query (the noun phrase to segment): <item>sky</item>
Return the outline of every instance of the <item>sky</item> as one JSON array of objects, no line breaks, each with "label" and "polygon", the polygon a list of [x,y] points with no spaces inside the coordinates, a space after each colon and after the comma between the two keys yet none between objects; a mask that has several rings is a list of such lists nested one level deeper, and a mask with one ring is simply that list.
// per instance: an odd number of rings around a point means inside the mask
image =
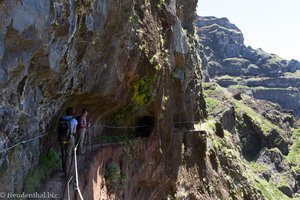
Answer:
[{"label": "sky", "polygon": [[285,59],[296,59],[300,61],[300,0],[225,0],[198,0],[197,15],[204,16],[227,17],[231,23],[235,24],[243,33],[245,40],[245,45],[250,46],[255,49],[260,48],[269,53],[274,53]]}]

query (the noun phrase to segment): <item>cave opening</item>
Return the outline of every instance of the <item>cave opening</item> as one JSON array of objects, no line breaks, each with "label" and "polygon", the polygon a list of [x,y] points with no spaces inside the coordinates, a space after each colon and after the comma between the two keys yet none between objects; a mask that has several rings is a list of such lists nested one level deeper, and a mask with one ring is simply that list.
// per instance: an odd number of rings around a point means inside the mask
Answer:
[{"label": "cave opening", "polygon": [[137,128],[136,129],[136,136],[139,137],[149,137],[151,135],[152,129],[153,129],[155,120],[153,116],[142,116],[137,119],[136,124]]},{"label": "cave opening", "polygon": [[250,162],[251,161],[255,160],[255,159],[263,147],[262,142],[262,141],[261,137],[257,134],[250,134],[246,137],[241,139],[242,143],[242,154],[246,160]]},{"label": "cave opening", "polygon": [[263,148],[265,146],[264,143],[265,138],[264,134],[260,128],[260,127],[256,125],[248,115],[244,114],[243,115],[242,126],[238,126],[239,137],[241,142],[241,152],[244,158],[249,162],[255,160],[257,156]]}]

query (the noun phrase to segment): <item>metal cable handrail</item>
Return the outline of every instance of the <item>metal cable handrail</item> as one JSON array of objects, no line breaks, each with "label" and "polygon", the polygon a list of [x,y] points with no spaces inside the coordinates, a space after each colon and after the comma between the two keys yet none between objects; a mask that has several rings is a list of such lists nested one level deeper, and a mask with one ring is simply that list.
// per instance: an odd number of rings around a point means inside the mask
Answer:
[{"label": "metal cable handrail", "polygon": [[[127,129],[140,128],[144,128],[149,126],[149,124],[147,125],[129,126],[112,126],[105,124],[100,124],[86,128],[89,129],[98,128],[100,127],[116,129]],[[20,145],[22,145],[30,142],[41,138],[44,137],[50,133],[45,133],[45,134],[29,139],[22,141],[7,148],[0,150],[0,153],[2,153],[12,149]],[[79,140],[74,149],[74,153],[75,169],[76,183],[76,187],[78,191],[81,200],[83,200],[83,199],[79,186],[78,179],[77,158],[76,153],[79,142]],[[201,121],[184,121],[180,122],[174,122],[174,124],[194,123],[198,123]],[[69,189],[69,184],[72,178],[73,178],[73,174],[70,179],[69,179],[67,183],[68,187],[68,198],[70,198]],[[53,130],[53,132],[56,132],[56,130]]]},{"label": "metal cable handrail", "polygon": [[[7,148],[0,150],[0,153],[2,153],[14,148],[22,144],[25,144],[32,141],[43,137],[49,134],[50,133],[46,133],[46,134],[41,135],[34,138],[22,141]],[[109,128],[121,129],[132,128],[139,128],[146,127],[146,125],[142,126],[122,126],[124,127],[120,126],[112,126],[101,124],[100,125],[89,127],[90,128],[104,127]]]},{"label": "metal cable handrail", "polygon": [[103,124],[99,124],[94,126],[88,127],[91,128],[95,128],[93,127],[97,128],[102,127],[108,128],[119,129],[125,129],[140,128],[147,127],[148,125],[131,126],[112,126]]},{"label": "metal cable handrail", "polygon": [[0,153],[2,153],[14,148],[22,144],[25,144],[32,141],[43,137],[49,134],[50,133],[46,133],[46,134],[41,135],[34,138],[22,141],[16,144],[5,149],[0,150]]},{"label": "metal cable handrail", "polygon": [[202,121],[183,121],[181,122],[174,122],[174,124],[178,124],[189,123],[200,123]]},{"label": "metal cable handrail", "polygon": [[[94,126],[88,127],[88,129],[95,128],[103,127],[107,128],[118,129],[127,129],[140,128],[144,128],[150,125],[129,126],[112,126],[104,124],[99,124]],[[32,141],[43,137],[49,134],[50,133],[46,133],[46,134],[41,135],[34,138],[22,141],[12,146],[5,149],[0,150],[0,153],[2,153],[9,150],[14,148],[19,145],[24,144],[25,144]],[[201,121],[184,121],[180,122],[174,122],[174,124],[194,123],[198,123]]]}]

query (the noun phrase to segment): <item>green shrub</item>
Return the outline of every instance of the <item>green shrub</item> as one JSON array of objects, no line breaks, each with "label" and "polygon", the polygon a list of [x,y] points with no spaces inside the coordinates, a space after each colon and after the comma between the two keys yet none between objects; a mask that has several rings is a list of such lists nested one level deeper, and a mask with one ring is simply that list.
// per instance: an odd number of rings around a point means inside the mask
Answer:
[{"label": "green shrub", "polygon": [[61,161],[56,151],[52,149],[50,149],[46,155],[44,154],[40,155],[39,161],[37,166],[36,169],[28,174],[25,183],[25,191],[28,192],[34,192],[34,190],[40,186],[41,181],[48,177],[53,170],[58,169],[61,167]]},{"label": "green shrub", "polygon": [[208,113],[210,114],[214,113],[214,112],[218,106],[219,104],[220,106],[221,102],[215,98],[207,97],[205,99]]},{"label": "green shrub", "polygon": [[147,105],[153,101],[155,96],[154,91],[152,85],[155,79],[155,76],[148,75],[150,76],[145,76],[133,83],[134,92],[131,101],[125,106],[117,112],[115,114],[113,119],[116,123],[116,124],[120,126],[127,125],[134,125],[139,114],[142,113]]},{"label": "green shrub", "polygon": [[151,86],[154,79],[150,77],[144,77],[140,79],[133,84],[134,91],[134,95],[132,99],[132,101],[136,104],[140,105],[144,105],[150,103],[154,98],[153,93],[154,91],[152,86]]},{"label": "green shrub", "polygon": [[120,167],[117,163],[113,163],[112,165],[107,168],[106,168],[104,176],[106,181],[106,184],[109,185],[116,183],[121,180],[121,171]]},{"label": "green shrub", "polygon": [[158,0],[156,6],[158,9],[162,9],[163,3],[164,5],[164,0]]},{"label": "green shrub", "polygon": [[122,144],[123,144],[123,148],[122,149],[127,158],[128,161],[131,162],[135,159],[135,153],[134,149],[137,144],[139,141],[139,139],[133,139],[131,140],[123,141]]}]

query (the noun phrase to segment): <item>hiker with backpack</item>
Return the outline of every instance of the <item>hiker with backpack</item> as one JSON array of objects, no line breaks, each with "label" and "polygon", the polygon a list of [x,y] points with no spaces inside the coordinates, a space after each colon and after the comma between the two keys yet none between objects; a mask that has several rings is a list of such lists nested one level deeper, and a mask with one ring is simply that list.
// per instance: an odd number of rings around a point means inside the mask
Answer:
[{"label": "hiker with backpack", "polygon": [[59,142],[60,142],[61,152],[62,164],[63,170],[65,174],[63,175],[67,176],[71,162],[71,158],[72,152],[75,142],[76,127],[78,123],[76,119],[73,117],[74,113],[74,108],[70,107],[66,110],[66,115],[60,118],[57,129]]},{"label": "hiker with backpack", "polygon": [[83,155],[85,152],[85,142],[86,134],[87,130],[90,125],[87,118],[88,113],[87,109],[83,109],[82,112],[82,113],[78,118],[78,126],[77,124],[78,131],[78,135],[79,149],[80,155]]}]

